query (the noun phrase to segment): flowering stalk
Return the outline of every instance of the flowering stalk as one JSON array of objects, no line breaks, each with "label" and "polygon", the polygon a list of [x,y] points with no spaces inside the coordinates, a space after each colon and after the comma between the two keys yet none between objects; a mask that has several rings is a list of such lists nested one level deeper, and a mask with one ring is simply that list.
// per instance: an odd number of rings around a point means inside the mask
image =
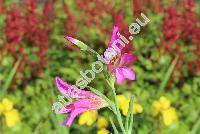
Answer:
[{"label": "flowering stalk", "polygon": [[123,133],[123,134],[127,134],[126,133],[123,123],[121,113],[119,109],[118,100],[117,102],[117,97],[114,86],[114,83],[112,84],[111,85],[109,81],[107,81],[112,90],[115,101],[115,106],[117,119],[119,123],[121,129]]},{"label": "flowering stalk", "polygon": [[[89,86],[87,86],[81,89],[75,89],[69,84],[63,81],[57,77],[56,82],[58,89],[64,96],[75,99],[75,101],[70,103],[58,110],[58,113],[69,113],[69,115],[65,121],[63,125],[71,126],[72,122],[75,118],[75,117],[84,112],[91,110],[97,110],[106,107],[110,108],[113,112],[117,118],[122,134],[131,134],[132,130],[133,118],[133,108],[130,106],[133,106],[133,97],[129,103],[128,115],[126,118],[126,122],[124,124],[119,105],[115,88],[115,80],[119,85],[126,79],[131,80],[135,80],[136,75],[134,71],[129,66],[135,61],[135,57],[131,53],[131,51],[127,51],[127,46],[116,46],[115,43],[116,40],[120,40],[119,28],[115,26],[112,34],[111,39],[108,45],[108,49],[104,53],[104,57],[99,55],[97,52],[84,43],[78,40],[68,36],[64,38],[74,44],[82,50],[91,52],[99,58],[97,59],[101,58],[100,62],[107,64],[108,70],[109,72],[105,71],[103,73],[107,83],[110,87],[114,98],[114,102],[97,90]],[[115,133],[119,133],[112,119],[110,119],[112,125]],[[77,92],[76,97],[71,93]],[[92,90],[87,92],[87,89]],[[113,50],[112,52],[109,50]]]},{"label": "flowering stalk", "polygon": [[117,95],[115,91],[115,88],[113,87],[111,87],[115,100],[116,109],[117,113],[117,119],[121,128],[122,132],[125,134],[126,134],[125,128],[124,127],[121,113],[119,109],[119,106],[117,100]]}]

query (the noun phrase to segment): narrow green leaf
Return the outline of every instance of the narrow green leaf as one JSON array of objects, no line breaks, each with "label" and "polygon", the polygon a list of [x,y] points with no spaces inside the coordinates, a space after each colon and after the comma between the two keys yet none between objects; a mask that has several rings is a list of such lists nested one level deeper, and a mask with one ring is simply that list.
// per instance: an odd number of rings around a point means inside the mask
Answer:
[{"label": "narrow green leaf", "polygon": [[132,110],[130,118],[130,123],[128,131],[128,134],[132,134],[133,122],[134,117],[133,114],[133,110]]},{"label": "narrow green leaf", "polygon": [[168,69],[163,79],[159,88],[158,92],[157,96],[158,94],[158,98],[161,94],[161,92],[162,94],[165,87],[166,87],[167,83],[168,82],[171,75],[177,62],[178,58],[178,56],[177,56],[172,63]]},{"label": "narrow green leaf", "polygon": [[18,59],[18,60],[15,64],[8,76],[5,81],[4,85],[3,85],[1,90],[0,91],[0,99],[2,99],[2,97],[3,97],[11,82],[16,72],[20,62],[20,59]]},{"label": "narrow green leaf", "polygon": [[110,121],[113,129],[114,130],[114,134],[119,134],[119,133],[112,119],[113,118],[109,118]]},{"label": "narrow green leaf", "polygon": [[133,110],[133,96],[131,96],[131,99],[129,103],[129,107],[128,114],[126,118],[125,128],[128,133],[129,126],[129,122],[131,119],[130,120],[131,116],[131,112],[132,113],[131,111]]}]

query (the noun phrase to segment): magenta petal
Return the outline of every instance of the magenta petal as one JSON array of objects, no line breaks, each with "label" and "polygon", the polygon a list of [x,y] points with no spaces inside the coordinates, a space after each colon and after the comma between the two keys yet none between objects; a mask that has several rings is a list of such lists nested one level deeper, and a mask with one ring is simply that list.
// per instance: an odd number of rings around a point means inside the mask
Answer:
[{"label": "magenta petal", "polygon": [[98,103],[97,99],[96,101],[97,98],[93,100],[91,99],[81,99],[76,101],[72,104],[68,105],[64,111],[70,112],[71,111],[70,115],[68,116],[67,120],[65,120],[63,124],[69,126],[71,126],[72,123],[76,116],[77,116],[81,113],[87,111],[87,110],[98,109],[98,108],[100,104],[101,103]]},{"label": "magenta petal", "polygon": [[75,109],[79,108],[94,109],[97,107],[94,102],[90,99],[80,99],[78,100],[77,100],[74,102],[60,109],[58,113],[67,113],[74,110]]},{"label": "magenta petal", "polygon": [[82,99],[78,100],[75,102],[74,103],[75,108],[78,108],[76,107],[81,108],[86,108],[91,107],[91,100],[89,99]]},{"label": "magenta petal", "polygon": [[122,67],[122,70],[124,77],[130,80],[135,80],[135,76],[136,78],[135,73],[131,68],[126,67]]},{"label": "magenta petal", "polygon": [[108,47],[113,47],[111,46],[113,42],[119,38],[117,34],[119,32],[119,28],[116,26],[114,26],[114,27],[110,41]]},{"label": "magenta petal", "polygon": [[121,84],[123,81],[125,79],[123,74],[121,68],[117,68],[115,71],[115,73],[116,79],[118,84]]},{"label": "magenta petal", "polygon": [[88,110],[89,109],[82,108],[78,108],[76,109],[70,113],[70,114],[67,118],[63,123],[63,125],[68,125],[66,126],[70,127],[73,121],[76,117],[77,116],[82,113]]},{"label": "magenta petal", "polygon": [[115,72],[116,77],[117,81],[117,83],[121,84],[122,83],[124,79],[135,80],[135,75],[134,71],[130,68],[126,67],[120,67],[116,69]]},{"label": "magenta petal", "polygon": [[65,96],[71,98],[94,98],[95,94],[93,94],[93,93],[89,91],[81,90],[77,88],[74,86],[74,87],[71,85],[70,85],[63,81],[58,77],[56,77],[56,84],[59,91]]},{"label": "magenta petal", "polygon": [[63,81],[58,77],[55,78],[56,84],[58,89],[63,95],[71,98],[71,95],[70,97],[72,90],[72,86]]},{"label": "magenta petal", "polygon": [[[119,31],[119,28],[116,26],[114,26],[113,32],[109,43],[108,46],[109,47],[111,48],[112,47],[115,49],[113,46],[114,44],[113,45],[114,41],[115,41],[120,38],[119,37],[118,35],[117,35]],[[123,46],[118,43],[115,45],[120,49],[120,53],[123,48]]]},{"label": "magenta petal", "polygon": [[89,91],[81,90],[80,89],[79,96],[78,94],[79,98],[95,98],[96,95]]},{"label": "magenta petal", "polygon": [[135,57],[130,53],[124,53],[121,57],[120,63],[119,66],[128,66],[134,63],[136,59],[136,57]]}]

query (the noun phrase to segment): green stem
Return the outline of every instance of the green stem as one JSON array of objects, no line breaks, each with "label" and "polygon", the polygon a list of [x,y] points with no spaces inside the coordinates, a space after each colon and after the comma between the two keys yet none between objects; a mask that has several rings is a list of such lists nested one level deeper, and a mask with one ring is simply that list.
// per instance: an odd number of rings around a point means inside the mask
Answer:
[{"label": "green stem", "polygon": [[[132,133],[133,123],[133,116],[134,112],[133,114],[133,108],[131,108],[130,111],[130,122],[129,127],[128,134],[131,134]],[[133,102],[133,97],[131,97],[131,100],[130,105],[133,106],[134,105]]]},{"label": "green stem", "polygon": [[133,115],[132,117],[133,111],[133,96],[131,96],[131,99],[129,103],[129,107],[128,114],[126,118],[125,128],[127,132],[127,133],[131,134],[132,129],[132,125],[133,121],[132,122],[133,118],[132,120]]},{"label": "green stem", "polygon": [[110,121],[113,128],[115,134],[119,134],[119,133],[114,123],[113,122],[112,118],[109,118]]},{"label": "green stem", "polygon": [[127,134],[126,133],[123,123],[121,113],[119,109],[118,100],[117,102],[117,97],[114,86],[112,85],[108,82],[108,83],[112,90],[114,96],[116,109],[117,114],[115,115],[117,115],[117,119],[119,123],[121,129],[123,133],[123,134]]}]

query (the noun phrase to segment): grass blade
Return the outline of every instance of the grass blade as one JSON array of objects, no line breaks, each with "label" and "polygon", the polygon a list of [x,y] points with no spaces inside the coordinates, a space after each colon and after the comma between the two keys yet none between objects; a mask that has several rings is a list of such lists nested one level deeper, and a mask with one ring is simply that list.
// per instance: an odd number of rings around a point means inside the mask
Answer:
[{"label": "grass blade", "polygon": [[171,75],[177,62],[178,58],[178,56],[177,56],[172,63],[168,69],[162,81],[158,91],[158,95],[157,93],[158,97],[159,97],[163,91],[167,84],[167,82],[168,82]]},{"label": "grass blade", "polygon": [[2,99],[2,97],[3,97],[11,82],[16,72],[20,62],[20,59],[18,59],[18,60],[15,64],[8,76],[5,81],[4,85],[3,85],[1,90],[0,91],[0,99]]}]

